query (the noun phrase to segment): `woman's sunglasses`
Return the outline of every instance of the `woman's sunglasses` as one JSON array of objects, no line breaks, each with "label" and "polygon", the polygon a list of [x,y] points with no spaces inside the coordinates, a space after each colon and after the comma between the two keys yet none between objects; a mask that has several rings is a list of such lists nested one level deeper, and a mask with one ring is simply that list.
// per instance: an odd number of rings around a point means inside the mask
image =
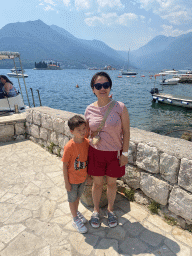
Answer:
[{"label": "woman's sunglasses", "polygon": [[108,82],[106,82],[102,84],[100,83],[94,84],[94,86],[97,90],[101,90],[102,86],[104,89],[108,89],[110,87],[110,83]]}]

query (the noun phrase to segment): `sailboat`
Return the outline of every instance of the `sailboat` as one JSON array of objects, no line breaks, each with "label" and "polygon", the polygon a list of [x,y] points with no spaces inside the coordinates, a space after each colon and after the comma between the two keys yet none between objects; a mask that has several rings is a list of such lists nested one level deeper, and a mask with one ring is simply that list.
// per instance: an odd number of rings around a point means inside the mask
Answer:
[{"label": "sailboat", "polygon": [[123,74],[121,75],[137,75],[137,73],[133,71],[129,71],[129,53],[130,49],[129,48],[128,55],[128,65],[127,70],[123,70],[121,73]]}]

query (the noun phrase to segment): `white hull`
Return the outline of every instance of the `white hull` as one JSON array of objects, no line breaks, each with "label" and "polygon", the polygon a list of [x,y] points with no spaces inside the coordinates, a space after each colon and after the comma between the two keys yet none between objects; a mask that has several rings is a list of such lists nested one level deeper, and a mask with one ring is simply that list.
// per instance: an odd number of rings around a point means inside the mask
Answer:
[{"label": "white hull", "polygon": [[171,79],[166,79],[163,81],[162,81],[161,85],[174,85],[178,84],[178,83],[180,79],[178,78],[169,78]]},{"label": "white hull", "polygon": [[29,76],[27,74],[17,73],[19,74],[13,73],[8,73],[6,74],[10,77],[16,77],[17,79],[17,77],[21,78],[22,77],[26,78]]},{"label": "white hull", "polygon": [[24,104],[23,100],[21,96],[21,94],[16,95],[18,96],[6,98],[0,99],[0,111],[15,111],[15,105],[18,105],[18,110],[23,110],[27,107]]},{"label": "white hull", "polygon": [[155,102],[167,104],[172,105],[184,107],[188,108],[192,108],[192,98],[188,97],[172,96],[174,95],[159,93],[158,94],[154,93],[153,95],[152,93],[152,97]]}]

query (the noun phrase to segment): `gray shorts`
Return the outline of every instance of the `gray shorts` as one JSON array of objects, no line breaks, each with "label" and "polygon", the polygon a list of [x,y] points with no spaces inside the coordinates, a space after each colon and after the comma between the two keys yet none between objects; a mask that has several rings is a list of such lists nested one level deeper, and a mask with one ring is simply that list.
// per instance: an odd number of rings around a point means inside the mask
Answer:
[{"label": "gray shorts", "polygon": [[78,184],[71,184],[71,191],[67,191],[68,197],[68,202],[71,202],[72,203],[76,201],[78,197],[79,198],[80,198],[84,190],[85,182]]}]

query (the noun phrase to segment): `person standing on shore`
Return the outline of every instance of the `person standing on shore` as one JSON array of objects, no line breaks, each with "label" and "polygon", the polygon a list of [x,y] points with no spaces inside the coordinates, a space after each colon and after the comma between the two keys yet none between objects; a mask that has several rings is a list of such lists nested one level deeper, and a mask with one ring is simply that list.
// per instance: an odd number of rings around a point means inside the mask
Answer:
[{"label": "person standing on shore", "polygon": [[72,222],[73,227],[77,229],[81,233],[86,233],[87,231],[85,224],[87,220],[85,218],[78,210],[79,200],[83,192],[86,178],[87,178],[87,163],[89,143],[88,139],[84,138],[87,132],[86,122],[80,115],[76,115],[68,120],[68,125],[72,134],[74,137],[65,145],[62,159],[63,163],[63,170],[65,185],[66,191],[67,189],[68,199],[69,205],[73,219],[73,224]]},{"label": "person standing on shore", "polygon": [[102,129],[99,133],[100,140],[96,145],[94,140],[97,130],[103,119],[105,114],[113,101],[109,95],[112,85],[111,77],[106,72],[98,72],[92,77],[91,84],[92,91],[97,96],[97,101],[88,106],[85,111],[85,117],[88,126],[90,138],[90,144],[88,158],[88,175],[92,176],[93,182],[92,194],[94,206],[94,210],[90,220],[91,227],[98,228],[100,224],[99,205],[102,192],[104,175],[106,178],[107,183],[108,213],[108,223],[109,227],[114,227],[118,224],[116,215],[113,211],[114,203],[116,196],[116,182],[117,178],[122,177],[125,173],[125,166],[128,162],[128,152],[130,136],[129,116],[128,111],[123,102],[116,101],[109,114]]}]

